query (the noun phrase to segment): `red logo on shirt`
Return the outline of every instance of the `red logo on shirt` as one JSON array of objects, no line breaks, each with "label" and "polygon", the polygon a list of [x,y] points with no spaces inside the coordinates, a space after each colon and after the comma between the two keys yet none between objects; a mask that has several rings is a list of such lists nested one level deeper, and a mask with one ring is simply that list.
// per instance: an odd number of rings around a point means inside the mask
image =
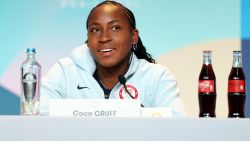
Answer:
[{"label": "red logo on shirt", "polygon": [[130,85],[126,85],[127,89],[129,92],[133,97],[134,98],[130,98],[132,97],[126,92],[124,87],[122,87],[119,91],[119,98],[121,99],[137,99],[138,97],[138,91],[134,86]]}]

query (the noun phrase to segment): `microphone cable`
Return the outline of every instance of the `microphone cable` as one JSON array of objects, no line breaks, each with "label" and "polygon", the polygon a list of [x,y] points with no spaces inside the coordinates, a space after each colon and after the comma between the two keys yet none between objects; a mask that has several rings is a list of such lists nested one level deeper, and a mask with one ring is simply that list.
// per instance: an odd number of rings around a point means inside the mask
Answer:
[{"label": "microphone cable", "polygon": [[[129,96],[133,99],[135,99],[135,97],[131,95],[131,94],[128,90],[126,84],[126,78],[122,75],[120,74],[118,77],[119,82],[122,84],[125,90]],[[142,105],[141,103],[141,107],[145,107]]]}]

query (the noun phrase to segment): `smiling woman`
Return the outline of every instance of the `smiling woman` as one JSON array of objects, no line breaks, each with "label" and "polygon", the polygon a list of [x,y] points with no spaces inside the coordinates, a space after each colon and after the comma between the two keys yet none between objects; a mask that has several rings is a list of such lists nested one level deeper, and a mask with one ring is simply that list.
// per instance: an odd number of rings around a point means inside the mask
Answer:
[{"label": "smiling woman", "polygon": [[[161,65],[155,63],[154,59],[146,51],[139,36],[139,32],[137,28],[134,16],[132,12],[121,4],[114,1],[104,1],[92,9],[87,19],[86,27],[88,32],[86,44],[76,48],[71,52],[69,56],[59,60],[42,80],[42,91],[41,89],[42,100],[41,105],[46,104],[46,99],[56,98],[59,99],[72,99],[76,98],[95,99],[122,99],[126,98],[139,99],[141,102],[143,107],[167,107],[171,109],[174,116],[179,116],[184,114],[181,102],[179,96],[180,92],[178,87],[176,81],[168,69]],[[47,112],[46,110],[41,112]]]}]

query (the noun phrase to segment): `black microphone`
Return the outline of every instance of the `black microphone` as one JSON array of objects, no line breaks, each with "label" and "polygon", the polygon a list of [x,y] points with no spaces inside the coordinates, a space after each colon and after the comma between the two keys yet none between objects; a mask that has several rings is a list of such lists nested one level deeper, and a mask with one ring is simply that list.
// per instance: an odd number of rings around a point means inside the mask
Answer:
[{"label": "black microphone", "polygon": [[[126,78],[122,75],[120,74],[118,77],[119,82],[123,85],[125,90],[132,99],[135,99],[135,97],[131,95],[127,88],[126,83]],[[141,103],[141,107],[145,107],[142,105]]]}]

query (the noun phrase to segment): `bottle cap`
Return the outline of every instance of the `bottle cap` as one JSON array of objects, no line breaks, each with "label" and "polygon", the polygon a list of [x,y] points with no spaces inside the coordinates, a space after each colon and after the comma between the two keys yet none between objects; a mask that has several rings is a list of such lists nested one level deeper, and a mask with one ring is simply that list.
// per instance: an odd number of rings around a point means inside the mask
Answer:
[{"label": "bottle cap", "polygon": [[36,53],[36,52],[35,48],[27,48],[27,52],[25,53]]},{"label": "bottle cap", "polygon": [[212,51],[210,50],[204,50],[203,52],[203,56],[211,56]]},{"label": "bottle cap", "polygon": [[241,51],[233,51],[234,56],[241,56]]}]

